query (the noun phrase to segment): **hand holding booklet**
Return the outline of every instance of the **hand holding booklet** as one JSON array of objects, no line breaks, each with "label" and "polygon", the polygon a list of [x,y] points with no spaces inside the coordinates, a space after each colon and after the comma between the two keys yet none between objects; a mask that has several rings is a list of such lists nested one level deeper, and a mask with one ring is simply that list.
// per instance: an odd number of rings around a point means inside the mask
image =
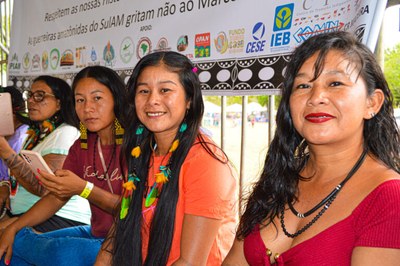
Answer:
[{"label": "hand holding booklet", "polygon": [[20,154],[25,161],[29,164],[32,170],[35,174],[39,174],[39,170],[40,171],[44,170],[49,173],[53,174],[52,170],[50,168],[45,161],[41,155],[37,152],[29,150],[22,150],[21,149]]}]

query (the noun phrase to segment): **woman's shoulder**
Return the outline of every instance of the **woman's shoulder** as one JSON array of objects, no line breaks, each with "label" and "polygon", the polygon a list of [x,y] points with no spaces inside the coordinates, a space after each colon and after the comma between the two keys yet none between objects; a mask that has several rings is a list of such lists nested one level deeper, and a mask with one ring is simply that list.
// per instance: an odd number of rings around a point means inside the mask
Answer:
[{"label": "woman's shoulder", "polygon": [[62,123],[61,125],[54,130],[54,132],[59,132],[72,134],[76,135],[80,135],[80,133],[78,129],[77,128],[66,123]]},{"label": "woman's shoulder", "polygon": [[384,209],[387,205],[391,205],[391,208],[396,208],[400,212],[400,206],[398,203],[400,200],[400,179],[398,173],[391,178],[384,178],[377,186],[373,188],[370,192],[360,203],[356,208],[355,211],[356,212],[361,210],[361,213],[365,213],[365,208],[370,209],[368,210],[374,209],[379,212]]},{"label": "woman's shoulder", "polygon": [[198,159],[203,158],[207,159],[208,158],[210,159],[215,157],[224,162],[227,161],[227,157],[225,153],[223,151],[211,138],[206,135],[202,134],[200,134],[196,139],[191,148],[188,154],[187,159],[188,160]]}]

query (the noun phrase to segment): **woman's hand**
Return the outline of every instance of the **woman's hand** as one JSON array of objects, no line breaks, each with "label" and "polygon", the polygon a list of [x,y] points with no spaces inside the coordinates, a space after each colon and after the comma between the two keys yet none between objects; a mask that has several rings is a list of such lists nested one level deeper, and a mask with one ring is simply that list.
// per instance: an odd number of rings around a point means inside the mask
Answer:
[{"label": "woman's hand", "polygon": [[12,225],[11,225],[6,228],[2,229],[2,233],[0,239],[0,258],[2,258],[4,254],[4,261],[6,265],[9,265],[12,255],[12,247],[14,242],[15,236],[17,232]]},{"label": "woman's hand", "polygon": [[38,180],[44,188],[45,188],[49,191],[55,195],[60,198],[69,198],[75,195],[79,195],[83,190],[85,188],[86,182],[78,176],[72,172],[68,170],[57,170],[54,175],[41,170],[39,177],[38,175]]},{"label": "woman's hand", "polygon": [[6,216],[7,218],[2,219],[0,222],[0,230],[7,228],[7,227],[18,219],[18,217],[10,217]]}]

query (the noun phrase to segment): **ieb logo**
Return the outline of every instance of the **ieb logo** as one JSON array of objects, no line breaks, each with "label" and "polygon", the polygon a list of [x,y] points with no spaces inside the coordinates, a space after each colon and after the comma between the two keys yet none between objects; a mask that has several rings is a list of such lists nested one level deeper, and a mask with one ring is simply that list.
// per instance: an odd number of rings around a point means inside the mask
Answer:
[{"label": "ieb logo", "polygon": [[265,32],[265,26],[262,22],[258,22],[253,28],[252,33],[253,39],[256,41],[249,42],[246,47],[246,53],[262,52],[265,48],[265,44],[266,40],[262,40],[264,36]]},{"label": "ieb logo", "polygon": [[294,4],[292,3],[290,4],[284,5],[276,7],[275,16],[274,26],[273,31],[276,31],[287,30],[291,28],[293,13]]}]

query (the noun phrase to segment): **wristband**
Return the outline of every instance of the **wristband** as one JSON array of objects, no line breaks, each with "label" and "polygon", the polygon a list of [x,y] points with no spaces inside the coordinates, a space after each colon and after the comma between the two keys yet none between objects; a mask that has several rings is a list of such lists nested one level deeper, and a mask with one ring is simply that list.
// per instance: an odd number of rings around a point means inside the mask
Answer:
[{"label": "wristband", "polygon": [[86,199],[88,198],[94,186],[94,184],[92,183],[87,181],[86,184],[85,188],[83,190],[80,195],[82,197]]},{"label": "wristband", "polygon": [[0,187],[5,186],[7,186],[10,192],[11,189],[11,186],[9,181],[5,180],[1,181],[0,182]]}]

